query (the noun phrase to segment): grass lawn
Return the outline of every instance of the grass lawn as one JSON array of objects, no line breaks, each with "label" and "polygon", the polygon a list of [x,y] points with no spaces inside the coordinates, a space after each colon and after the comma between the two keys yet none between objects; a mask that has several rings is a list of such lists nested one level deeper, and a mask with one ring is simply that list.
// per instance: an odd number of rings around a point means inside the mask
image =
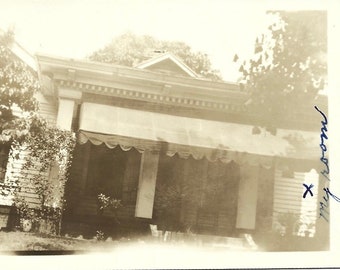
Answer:
[{"label": "grass lawn", "polygon": [[[39,233],[15,231],[6,232],[4,231],[0,231],[0,252],[25,251],[64,251],[87,252],[101,252],[129,246],[136,246],[145,247],[145,245],[157,245],[173,247],[183,246],[194,247],[204,246],[209,249],[214,248],[221,248],[213,245],[211,241],[204,244],[190,239],[169,241],[165,242],[157,238],[155,238],[150,235],[137,235],[129,237],[123,237],[112,240],[110,237],[104,241],[99,241],[95,239],[82,239],[70,237],[46,235]],[[224,246],[223,250],[232,250],[233,247]]]},{"label": "grass lawn", "polygon": [[10,232],[6,232],[0,231],[0,252],[13,251],[46,251],[44,250],[61,251],[63,250],[68,251],[93,251],[102,250],[113,247],[118,243],[129,242],[129,239],[123,238],[119,240],[98,241],[94,239],[88,240],[66,237],[58,236],[54,236],[44,235],[36,233],[28,233],[16,231]]}]

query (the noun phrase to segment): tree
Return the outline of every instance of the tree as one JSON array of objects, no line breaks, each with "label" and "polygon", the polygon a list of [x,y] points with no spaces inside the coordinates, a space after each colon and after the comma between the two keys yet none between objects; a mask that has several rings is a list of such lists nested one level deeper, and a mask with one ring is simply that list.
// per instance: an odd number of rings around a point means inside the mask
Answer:
[{"label": "tree", "polygon": [[22,137],[28,133],[29,126],[27,124],[24,119],[14,116],[20,112],[28,114],[36,112],[38,108],[37,102],[34,96],[37,91],[39,91],[39,83],[31,70],[21,61],[14,56],[10,49],[10,46],[13,41],[13,32],[9,31],[0,36],[0,144],[9,143]]},{"label": "tree", "polygon": [[[250,93],[250,98],[246,103],[252,111],[261,115],[261,119],[265,120],[262,125],[273,128],[272,131],[275,132],[275,126],[283,117],[295,116],[302,103],[310,103],[324,87],[327,80],[327,65],[326,61],[327,47],[327,41],[326,12],[316,11],[290,12],[279,12],[269,12],[276,19],[268,26],[268,31],[256,38],[254,54],[250,59],[242,63],[239,70],[242,74],[242,78],[246,88]],[[238,61],[238,56],[235,55],[234,61]]]},{"label": "tree", "polygon": [[158,40],[150,36],[145,35],[139,36],[129,32],[128,32],[113,39],[111,43],[102,49],[96,51],[90,56],[90,60],[128,66],[134,66],[143,61],[150,59],[155,52],[171,52],[182,60],[186,64],[198,74],[206,78],[214,80],[221,80],[221,76],[217,70],[212,70],[211,63],[207,55],[201,52],[193,52],[189,45],[183,42]]},{"label": "tree", "polygon": [[[40,89],[40,85],[36,74],[12,53],[10,49],[12,42],[14,42],[14,37],[13,32],[9,31],[0,37],[0,150],[4,144],[8,150],[10,147],[10,155],[14,160],[19,159],[24,161],[20,177],[7,177],[5,184],[0,186],[0,195],[14,195],[14,205],[21,217],[38,217],[39,219],[52,220],[59,224],[61,217],[61,213],[64,206],[64,187],[68,177],[68,171],[70,167],[72,159],[72,153],[75,143],[75,135],[71,132],[61,130],[54,126],[49,125],[45,119],[39,115],[38,107],[38,103],[35,96]],[[25,197],[20,194],[21,188],[26,187],[28,181],[32,188],[39,199],[40,205],[34,208],[28,204]],[[58,183],[51,183],[48,178],[49,172],[54,165],[58,170]]]}]

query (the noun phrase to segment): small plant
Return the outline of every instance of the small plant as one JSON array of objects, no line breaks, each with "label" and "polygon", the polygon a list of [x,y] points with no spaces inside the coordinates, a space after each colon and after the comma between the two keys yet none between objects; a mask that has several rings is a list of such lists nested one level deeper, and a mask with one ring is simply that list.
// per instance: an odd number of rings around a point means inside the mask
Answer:
[{"label": "small plant", "polygon": [[98,241],[104,241],[105,235],[103,234],[105,233],[99,230],[95,232],[97,233],[96,234],[95,239]]},{"label": "small plant", "polygon": [[299,215],[295,213],[289,212],[285,212],[287,213],[280,213],[278,216],[278,222],[279,222],[281,226],[285,228],[285,235],[291,236],[297,233],[299,228],[301,224],[300,225]]},{"label": "small plant", "polygon": [[39,216],[35,208],[30,208],[28,204],[24,199],[20,198],[15,200],[14,204],[15,208],[20,220],[20,228],[25,231],[30,231],[35,224],[39,221]]},{"label": "small plant", "polygon": [[62,212],[61,208],[59,207],[46,206],[42,206],[42,209],[40,211],[40,217],[43,219],[57,221],[61,218]]},{"label": "small plant", "polygon": [[[59,207],[48,206],[44,205],[36,208],[29,207],[29,205],[24,198],[16,198],[13,205],[15,208],[19,218],[20,218],[20,225],[21,229],[25,230],[25,225],[27,232],[33,228],[37,229],[42,232],[41,230],[46,233],[51,233],[56,234],[56,228],[61,217],[62,213],[62,209]],[[31,229],[27,229],[29,227]]]},{"label": "small plant", "polygon": [[123,206],[121,203],[121,200],[113,198],[102,193],[100,193],[97,198],[98,198],[98,200],[99,214],[102,215],[103,214],[105,209],[109,210],[113,215],[113,217],[116,223],[119,224],[120,224],[116,214],[117,209]]},{"label": "small plant", "polygon": [[311,217],[313,216],[313,212],[309,211],[308,212],[302,215],[301,214],[300,222],[299,235],[302,236],[313,237],[315,233],[315,220]]},{"label": "small plant", "polygon": [[121,201],[121,200],[113,198],[111,198],[111,197],[101,193],[101,194],[98,195],[98,199],[99,207],[100,210],[108,209],[112,211],[114,211],[120,207],[122,206]]},{"label": "small plant", "polygon": [[16,209],[16,211],[20,218],[25,219],[32,219],[34,216],[34,209],[29,208],[29,206],[25,200],[23,199],[16,199],[14,203],[14,205]]}]

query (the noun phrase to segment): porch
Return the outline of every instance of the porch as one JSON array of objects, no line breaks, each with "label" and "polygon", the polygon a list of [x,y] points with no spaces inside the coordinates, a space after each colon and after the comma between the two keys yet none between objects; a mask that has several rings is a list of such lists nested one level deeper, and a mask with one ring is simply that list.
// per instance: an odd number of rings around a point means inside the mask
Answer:
[{"label": "porch", "polygon": [[[156,170],[154,196],[140,199],[140,181],[142,154],[138,153],[134,148],[128,151],[124,151],[119,147],[110,149],[104,145],[96,146],[89,142],[83,145],[77,145],[72,172],[67,189],[68,208],[66,212],[69,220],[95,225],[105,228],[107,223],[113,228],[123,227],[138,230],[138,226],[147,230],[147,224],[156,223],[161,230],[180,231],[185,232],[189,231],[204,234],[231,236],[237,234],[237,221],[239,198],[240,166],[232,161],[226,164],[219,161],[211,162],[206,159],[196,160],[191,157],[183,159],[176,155],[170,157],[164,154],[159,154],[157,166],[150,166],[143,168],[144,172],[149,169]],[[121,200],[123,206],[113,212],[109,210],[99,211],[98,198],[99,193]],[[262,168],[261,173],[268,173],[266,169]],[[80,178],[84,173],[86,167],[86,177]],[[269,203],[262,207],[271,207]],[[271,213],[271,209],[267,209],[267,213]],[[85,161],[88,165],[84,166]],[[150,212],[150,216],[146,217]]]},{"label": "porch", "polygon": [[[163,230],[225,236],[236,236],[242,232],[252,231],[258,228],[265,230],[270,229],[272,224],[273,206],[274,160],[272,156],[273,151],[281,151],[287,144],[280,138],[265,138],[251,134],[251,126],[240,125],[151,113],[95,104],[82,104],[78,142],[75,152],[72,171],[66,192],[68,204],[64,222],[72,221],[76,227],[77,220],[85,224],[92,224],[98,227],[124,228],[129,231],[147,231],[148,224],[155,223]],[[102,214],[98,205],[98,197],[101,193],[121,201],[123,206],[113,212],[105,210]],[[233,146],[224,146],[228,140]],[[240,152],[228,149],[238,147]],[[95,119],[95,115],[103,115],[100,119]],[[254,153],[244,153],[245,148]],[[142,112],[146,119],[139,118]],[[264,143],[259,147],[258,142]]]}]

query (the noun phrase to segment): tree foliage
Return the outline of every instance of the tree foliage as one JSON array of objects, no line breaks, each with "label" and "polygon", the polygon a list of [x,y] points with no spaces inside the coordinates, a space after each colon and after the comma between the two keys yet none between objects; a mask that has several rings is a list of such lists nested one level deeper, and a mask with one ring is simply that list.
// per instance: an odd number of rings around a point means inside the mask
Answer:
[{"label": "tree foliage", "polygon": [[[69,131],[65,131],[51,125],[43,118],[37,114],[32,114],[28,117],[22,120],[26,121],[27,129],[27,133],[18,140],[14,136],[11,145],[11,157],[15,160],[20,160],[24,162],[19,176],[8,175],[5,184],[0,187],[0,195],[13,195],[14,200],[13,204],[20,218],[25,218],[30,220],[39,231],[47,233],[59,233],[62,212],[65,208],[66,204],[64,190],[69,176],[69,172],[72,162],[72,156],[75,145],[75,137],[73,133]],[[37,197],[38,201],[33,205],[26,196],[25,193],[21,193],[22,189],[27,189],[28,184],[30,189]],[[48,226],[44,230],[43,226]]]},{"label": "tree foliage", "polygon": [[[242,78],[246,89],[250,92],[251,98],[247,103],[253,112],[260,113],[266,121],[264,125],[271,126],[275,126],[275,122],[291,113],[293,116],[297,108],[301,107],[301,103],[309,102],[315,98],[320,90],[322,90],[327,82],[327,64],[326,60],[327,48],[327,40],[326,13],[319,11],[305,11],[303,12],[270,12],[272,15],[276,15],[275,19],[265,32],[256,39],[253,57],[241,63],[239,71],[242,73]],[[234,61],[239,58],[236,54]]]},{"label": "tree foliage", "polygon": [[139,36],[129,32],[128,32],[113,39],[111,43],[102,49],[96,51],[90,56],[90,60],[128,66],[134,66],[153,57],[155,53],[159,53],[168,52],[172,53],[178,57],[187,65],[198,74],[206,78],[214,80],[222,80],[219,71],[213,69],[210,61],[207,55],[201,52],[193,52],[190,46],[183,42],[158,40],[150,36],[145,35]]},{"label": "tree foliage", "polygon": [[[72,154],[75,144],[75,137],[71,132],[62,130],[56,127],[50,126],[47,121],[40,117],[34,117],[31,122],[30,131],[25,138],[24,144],[30,152],[26,157],[23,168],[28,172],[33,171],[37,172],[31,178],[32,185],[39,198],[41,206],[50,205],[62,205],[61,199],[63,198],[64,188],[69,175],[69,171],[72,159]],[[58,169],[56,177],[58,177],[58,181],[54,183],[47,177],[50,170],[53,166]]]},{"label": "tree foliage", "polygon": [[10,49],[11,44],[13,41],[13,33],[10,31],[0,36],[0,143],[4,143],[12,141],[21,137],[27,133],[28,126],[22,118],[16,117],[16,113],[24,113],[29,114],[37,111],[38,107],[36,99],[34,97],[35,93],[40,90],[39,83],[31,70],[21,61],[14,56]]},{"label": "tree foliage", "polygon": [[[19,214],[27,217],[28,213],[32,218],[47,219],[51,218],[58,223],[61,217],[61,212],[64,206],[64,189],[72,159],[72,154],[75,144],[75,135],[71,132],[62,130],[50,124],[39,114],[37,101],[35,98],[36,93],[40,90],[40,85],[36,74],[31,70],[11,52],[10,48],[13,41],[13,33],[9,32],[0,37],[0,144],[7,144],[11,145],[10,156],[14,161],[18,159],[23,160],[23,165],[19,176],[8,175],[4,185],[0,185],[0,195],[14,195],[14,203]],[[22,183],[29,181],[32,189],[38,197],[40,204],[33,208],[27,203],[26,199],[20,192],[24,184]],[[55,167],[57,170],[55,177],[57,181],[51,182],[50,176],[50,170]]]}]

